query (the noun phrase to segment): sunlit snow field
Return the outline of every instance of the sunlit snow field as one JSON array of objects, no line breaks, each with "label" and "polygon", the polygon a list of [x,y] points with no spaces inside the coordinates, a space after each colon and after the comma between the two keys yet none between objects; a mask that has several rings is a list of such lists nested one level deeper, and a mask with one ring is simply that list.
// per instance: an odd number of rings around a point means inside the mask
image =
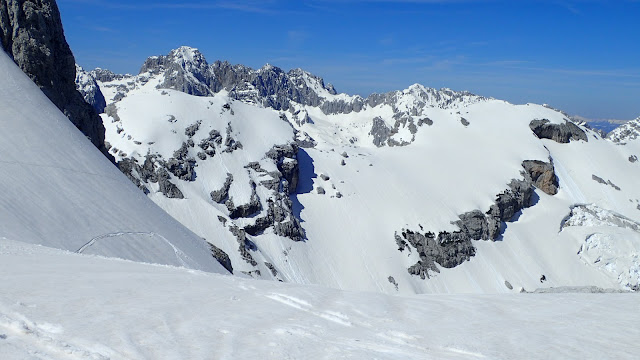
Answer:
[{"label": "sunlit snow field", "polygon": [[246,279],[179,268],[75,254],[0,238],[0,354],[2,359],[562,359],[636,359],[639,350],[640,328],[640,299],[637,294],[529,294],[393,296],[375,293],[341,291],[317,286],[304,286]]}]

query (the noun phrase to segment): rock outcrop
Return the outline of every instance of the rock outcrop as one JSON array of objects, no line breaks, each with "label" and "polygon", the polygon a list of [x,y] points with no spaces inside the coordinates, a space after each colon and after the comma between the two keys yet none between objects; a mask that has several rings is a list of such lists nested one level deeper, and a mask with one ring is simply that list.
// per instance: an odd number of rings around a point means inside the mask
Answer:
[{"label": "rock outcrop", "polygon": [[293,204],[290,195],[295,193],[299,179],[299,166],[297,158],[298,148],[296,144],[287,144],[273,146],[266,154],[266,158],[272,159],[279,171],[267,173],[258,163],[251,163],[244,167],[258,174],[270,176],[272,180],[262,180],[260,184],[271,191],[271,196],[266,199],[265,211],[257,215],[253,224],[245,225],[244,229],[247,234],[254,236],[259,235],[267,229],[272,227],[274,234],[296,241],[301,241],[305,239],[306,235],[300,221],[293,212]]},{"label": "rock outcrop", "polygon": [[547,163],[536,160],[525,160],[522,165],[531,178],[535,186],[539,189],[550,195],[554,195],[557,194],[559,185],[557,176],[556,176],[552,162]]},{"label": "rock outcrop", "polygon": [[371,130],[368,134],[373,136],[373,143],[378,147],[383,147],[388,140],[391,134],[391,129],[389,128],[381,117],[377,117],[373,119]]},{"label": "rock outcrop", "polygon": [[219,204],[224,204],[229,197],[229,192],[231,185],[233,181],[233,176],[231,173],[227,173],[226,179],[223,185],[220,189],[212,191],[210,194],[212,200]]},{"label": "rock outcrop", "polygon": [[231,261],[227,253],[225,252],[221,249],[214,245],[210,243],[208,243],[210,247],[212,255],[221,265],[231,273],[233,274],[233,269]]},{"label": "rock outcrop", "polygon": [[74,57],[65,38],[60,16],[59,10],[54,0],[0,0],[0,39],[3,48],[14,61],[41,89],[46,96],[69,118],[75,126],[87,136],[95,146],[113,161],[107,151],[104,143],[105,137],[105,130],[100,118],[92,107],[84,101],[83,97],[76,89],[76,67]]},{"label": "rock outcrop", "polygon": [[546,119],[538,119],[530,122],[530,128],[539,139],[550,139],[559,143],[568,143],[572,140],[582,140],[588,143],[588,138],[585,132],[578,126],[570,121],[566,121],[562,124],[555,124]]},{"label": "rock outcrop", "polygon": [[553,195],[557,193],[558,185],[552,162],[546,163],[541,161],[527,160],[522,163],[523,168],[522,179],[512,179],[506,190],[497,195],[494,203],[487,212],[473,210],[460,215],[457,221],[451,222],[460,229],[452,232],[447,231],[422,233],[406,229],[394,235],[399,251],[416,249],[420,258],[419,262],[407,269],[409,273],[425,279],[430,277],[430,273],[439,273],[438,265],[448,269],[457,266],[475,256],[475,249],[471,240],[495,240],[502,234],[503,224],[512,221],[518,212],[532,205],[534,186],[547,193]]},{"label": "rock outcrop", "polygon": [[280,173],[279,177],[287,181],[281,181],[282,189],[278,189],[281,191],[290,194],[295,193],[299,180],[299,165],[297,160],[298,148],[297,144],[287,144],[285,145],[277,145],[267,152],[266,156],[274,161]]},{"label": "rock outcrop", "polygon": [[150,191],[145,184],[154,183],[158,184],[159,191],[169,198],[183,199],[184,195],[175,184],[170,181],[170,173],[167,171],[165,162],[159,156],[150,154],[145,157],[143,165],[138,164],[135,158],[125,158],[117,163],[119,169],[147,195]]}]

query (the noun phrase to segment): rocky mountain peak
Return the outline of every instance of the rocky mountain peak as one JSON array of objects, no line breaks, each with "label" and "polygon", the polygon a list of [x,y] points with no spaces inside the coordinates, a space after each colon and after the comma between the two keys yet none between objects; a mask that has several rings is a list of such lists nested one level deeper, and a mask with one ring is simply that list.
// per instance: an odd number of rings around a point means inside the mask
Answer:
[{"label": "rocky mountain peak", "polygon": [[640,117],[639,117],[618,127],[612,131],[607,135],[607,139],[617,143],[625,143],[629,141],[637,139],[640,135]]},{"label": "rocky mountain peak", "polygon": [[325,85],[324,79],[300,68],[296,68],[289,71],[288,76],[293,79],[300,79],[296,82],[304,81],[304,84],[299,84],[300,87],[305,85],[316,89],[321,91],[325,90],[331,95],[337,95],[337,91],[335,89],[332,84]]},{"label": "rocky mountain peak", "polygon": [[108,82],[116,80],[120,80],[131,75],[125,75],[117,74],[107,69],[97,68],[89,72],[94,79],[98,81],[104,82]]},{"label": "rocky mountain peak", "polygon": [[261,67],[258,71],[261,72],[284,72],[280,68],[269,63],[267,63]]},{"label": "rocky mountain peak", "polygon": [[191,68],[199,69],[208,67],[208,63],[203,55],[198,49],[186,46],[183,46],[179,48],[172,50],[167,57],[169,61],[170,61],[186,69]]}]

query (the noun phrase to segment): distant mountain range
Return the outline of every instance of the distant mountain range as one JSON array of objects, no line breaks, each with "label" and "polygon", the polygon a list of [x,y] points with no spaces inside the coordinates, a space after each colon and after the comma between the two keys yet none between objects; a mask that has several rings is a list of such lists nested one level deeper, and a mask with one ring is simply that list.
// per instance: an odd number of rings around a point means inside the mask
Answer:
[{"label": "distant mountain range", "polygon": [[629,120],[604,119],[592,119],[583,117],[581,116],[575,115],[570,118],[575,122],[583,122],[587,123],[591,127],[603,131],[604,133],[608,133],[620,126],[628,122]]},{"label": "distant mountain range", "polygon": [[[122,171],[155,202],[197,234],[228,254],[234,271],[261,278],[301,283],[317,283],[340,288],[393,292],[504,292],[546,286],[586,284],[637,289],[637,245],[640,240],[640,194],[633,179],[640,174],[640,166],[635,160],[640,152],[633,121],[606,137],[578,119],[551,108],[535,104],[517,105],[464,92],[413,85],[404,90],[362,97],[342,94],[321,78],[298,68],[287,72],[268,64],[258,70],[219,61],[210,64],[197,49],[182,46],[166,55],[147,58],[138,75],[119,75],[103,69],[78,72],[77,85],[85,100],[102,113],[107,145]],[[616,239],[623,231],[626,243]]]}]

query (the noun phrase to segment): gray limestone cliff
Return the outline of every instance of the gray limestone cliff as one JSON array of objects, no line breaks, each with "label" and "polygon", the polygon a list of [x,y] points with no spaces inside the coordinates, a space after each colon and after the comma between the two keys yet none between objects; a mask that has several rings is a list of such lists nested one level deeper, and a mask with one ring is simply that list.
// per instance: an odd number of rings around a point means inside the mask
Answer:
[{"label": "gray limestone cliff", "polygon": [[94,109],[84,101],[83,97],[76,89],[75,81],[76,77],[76,69],[74,57],[65,38],[58,7],[54,0],[0,0],[0,38],[2,47],[14,61],[41,89],[46,96],[69,118],[73,124],[89,138],[94,145],[113,161],[106,149],[104,144],[105,130],[101,120]]}]

